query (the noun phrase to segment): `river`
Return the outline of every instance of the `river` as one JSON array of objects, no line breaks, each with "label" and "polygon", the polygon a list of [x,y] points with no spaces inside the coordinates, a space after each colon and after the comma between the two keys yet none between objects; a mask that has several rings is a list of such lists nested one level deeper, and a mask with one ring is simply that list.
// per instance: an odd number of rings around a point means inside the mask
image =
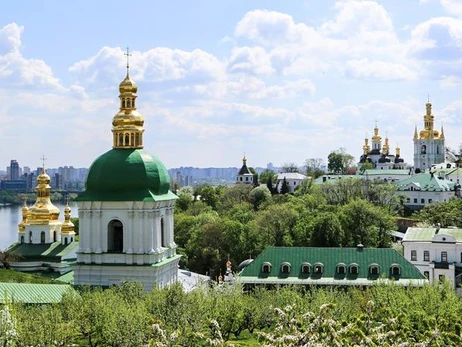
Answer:
[{"label": "river", "polygon": [[[22,218],[22,205],[12,205],[10,206],[0,206],[0,250],[4,250],[13,243],[17,241],[18,225]],[[71,208],[71,217],[78,217],[78,212],[77,205],[71,202],[69,204]],[[64,220],[64,204],[55,203],[53,204],[61,210],[59,219],[62,221]]]}]

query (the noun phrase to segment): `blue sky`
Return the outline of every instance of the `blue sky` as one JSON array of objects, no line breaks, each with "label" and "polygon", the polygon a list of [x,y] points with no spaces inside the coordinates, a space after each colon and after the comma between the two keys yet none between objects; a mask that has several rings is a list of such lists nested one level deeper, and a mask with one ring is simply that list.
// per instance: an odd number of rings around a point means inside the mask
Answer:
[{"label": "blue sky", "polygon": [[48,158],[47,167],[67,166],[88,167],[95,158],[112,147],[111,121],[118,108],[118,84],[125,76],[123,49],[129,45],[132,51],[131,75],[138,85],[138,109],[145,119],[145,149],[160,158],[168,168],[183,166],[216,167],[239,166],[245,151],[250,166],[280,165],[289,161],[302,165],[307,158],[326,158],[331,151],[343,147],[358,159],[366,136],[371,137],[376,120],[382,137],[388,136],[392,149],[399,145],[403,157],[412,164],[414,126],[421,129],[428,94],[433,105],[436,127],[444,126],[447,145],[456,149],[460,145],[462,98],[462,1],[455,0],[239,1],[114,1],[11,1],[3,3],[0,18],[0,167],[6,167],[11,159],[17,159],[21,165],[39,166],[42,153]]}]

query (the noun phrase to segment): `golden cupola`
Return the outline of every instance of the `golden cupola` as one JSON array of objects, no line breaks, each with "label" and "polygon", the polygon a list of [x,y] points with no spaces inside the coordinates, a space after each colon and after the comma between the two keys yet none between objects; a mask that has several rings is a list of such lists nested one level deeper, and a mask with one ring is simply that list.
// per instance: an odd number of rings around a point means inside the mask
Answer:
[{"label": "golden cupola", "polygon": [[400,148],[398,147],[396,147],[396,157],[399,157],[400,155]]},{"label": "golden cupola", "polygon": [[68,203],[67,203],[64,209],[64,222],[62,223],[61,230],[61,234],[71,234],[75,233],[75,225],[72,223],[71,218],[71,210]]},{"label": "golden cupola", "polygon": [[366,157],[369,152],[370,150],[370,147],[368,141],[369,141],[368,138],[365,138],[365,142],[363,146],[363,153]]},{"label": "golden cupola", "polygon": [[25,231],[25,226],[28,221],[29,208],[27,206],[27,200],[25,197],[22,209],[22,219],[18,226],[19,226],[19,231],[20,233],[24,233]]},{"label": "golden cupola", "polygon": [[426,139],[439,138],[439,133],[438,131],[434,129],[434,117],[432,114],[432,105],[429,101],[426,104],[426,113],[424,116],[424,129],[420,131],[420,139]]},{"label": "golden cupola", "polygon": [[376,142],[380,142],[381,140],[381,136],[379,134],[379,130],[377,126],[377,123],[374,129],[374,135],[372,137],[372,141]]},{"label": "golden cupola", "polygon": [[387,155],[389,154],[389,150],[390,146],[389,145],[389,140],[387,136],[385,139],[385,141],[384,145],[382,149],[382,153],[383,155]]},{"label": "golden cupola", "polygon": [[119,90],[120,108],[118,113],[114,116],[112,124],[113,140],[113,148],[118,149],[139,149],[143,148],[144,120],[140,113],[136,111],[137,85],[129,76],[129,65],[128,58],[130,55],[127,51],[127,74],[124,80],[119,85]]},{"label": "golden cupola", "polygon": [[53,205],[50,199],[50,177],[46,174],[44,166],[42,168],[42,172],[37,178],[38,183],[36,188],[37,196],[35,204],[29,208],[28,215],[28,221],[32,224],[49,224],[58,222],[59,215],[60,211],[57,207]]}]

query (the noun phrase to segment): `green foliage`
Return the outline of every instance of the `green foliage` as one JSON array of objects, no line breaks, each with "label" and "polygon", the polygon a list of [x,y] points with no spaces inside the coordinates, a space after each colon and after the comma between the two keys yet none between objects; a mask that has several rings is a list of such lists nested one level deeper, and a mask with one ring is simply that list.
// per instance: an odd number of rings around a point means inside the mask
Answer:
[{"label": "green foliage", "polygon": [[260,183],[265,184],[267,184],[267,182],[275,183],[276,177],[277,177],[275,172],[269,169],[265,169],[260,175],[259,180],[260,178]]},{"label": "green foliage", "polygon": [[354,157],[350,154],[346,153],[344,148],[339,148],[341,149],[331,152],[328,156],[328,172],[336,174],[347,174],[348,170],[353,166]]},{"label": "green foliage", "polygon": [[458,199],[454,198],[446,202],[441,202],[425,206],[417,215],[416,217],[421,220],[425,223],[436,226],[439,222],[442,227],[453,226],[462,227],[462,199]]},{"label": "green foliage", "polygon": [[261,205],[265,203],[268,203],[271,199],[271,193],[267,187],[265,186],[258,186],[260,187],[255,187],[250,193],[249,198],[251,203],[252,203],[255,210],[258,210]]},{"label": "green foliage", "polygon": [[285,177],[284,176],[282,183],[281,182],[281,187],[279,193],[282,194],[288,194],[290,191],[290,189]]},{"label": "green foliage", "polygon": [[456,346],[462,345],[462,326],[459,318],[462,307],[462,302],[449,284],[416,288],[404,288],[398,285],[377,285],[367,289],[353,288],[338,290],[318,288],[302,289],[295,287],[276,288],[272,290],[258,288],[246,293],[239,284],[219,287],[204,287],[186,294],[179,283],[163,289],[154,288],[151,292],[145,292],[139,284],[125,283],[121,286],[103,290],[99,288],[83,288],[80,293],[70,292],[65,295],[61,303],[35,306],[12,303],[2,307],[0,319],[0,341],[3,346],[91,346],[95,347],[126,346],[225,346],[228,340],[236,341],[240,345],[299,346]]}]

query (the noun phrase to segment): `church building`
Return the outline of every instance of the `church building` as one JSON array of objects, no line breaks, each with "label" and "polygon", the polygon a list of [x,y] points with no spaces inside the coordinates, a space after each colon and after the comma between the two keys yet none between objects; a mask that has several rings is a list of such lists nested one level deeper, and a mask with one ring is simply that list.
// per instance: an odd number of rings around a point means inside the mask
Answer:
[{"label": "church building", "polygon": [[441,127],[441,134],[434,128],[434,117],[432,114],[432,104],[429,102],[426,103],[426,113],[424,116],[424,129],[418,133],[416,125],[413,139],[414,143],[414,170],[417,172],[421,171],[424,172],[432,168],[432,165],[443,163],[445,162],[445,140],[443,127]]},{"label": "church building", "polygon": [[98,157],[90,167],[85,189],[76,199],[79,211],[79,246],[76,263],[74,267],[74,284],[79,285],[86,284],[104,286],[108,286],[128,280],[141,282],[146,290],[151,290],[153,286],[163,287],[177,281],[179,260],[181,256],[177,255],[174,240],[174,227],[173,218],[174,206],[177,196],[170,191],[170,178],[167,170],[161,161],[144,150],[143,139],[144,127],[144,119],[137,109],[137,86],[129,75],[129,67],[127,61],[127,75],[119,86],[120,109],[112,120],[112,149]]},{"label": "church building", "polygon": [[65,221],[59,221],[60,210],[51,202],[50,195],[50,178],[43,165],[41,174],[37,178],[38,183],[36,189],[37,194],[36,201],[31,207],[28,207],[25,200],[22,210],[22,219],[18,226],[18,242],[10,246],[7,251],[11,254],[14,254],[15,258],[10,265],[12,269],[20,271],[53,271],[57,273],[63,274],[71,271],[71,264],[76,258],[76,247],[74,225],[71,220],[71,209],[67,203],[64,212]]},{"label": "church building", "polygon": [[374,134],[371,139],[371,145],[369,144],[369,140],[366,136],[363,148],[363,153],[360,158],[358,166],[360,169],[365,163],[370,163],[370,169],[377,170],[405,170],[407,166],[400,154],[400,148],[396,147],[395,154],[391,153],[388,136],[385,137],[383,146],[382,143],[382,138],[379,134],[379,129],[376,124],[374,130]]}]

